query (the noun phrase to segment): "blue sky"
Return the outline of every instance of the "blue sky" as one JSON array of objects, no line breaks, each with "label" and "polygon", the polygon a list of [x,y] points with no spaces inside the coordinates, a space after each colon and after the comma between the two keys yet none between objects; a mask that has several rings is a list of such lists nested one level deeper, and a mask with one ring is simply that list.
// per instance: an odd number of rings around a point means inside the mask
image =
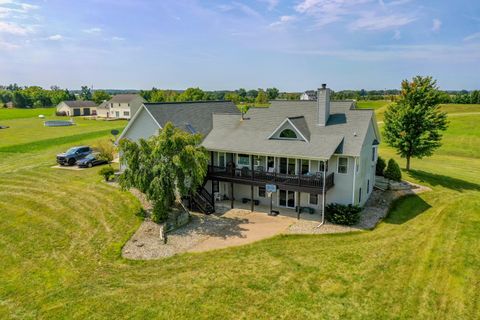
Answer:
[{"label": "blue sky", "polygon": [[247,1],[233,0],[161,0],[157,1],[135,0],[90,0],[74,1],[46,0],[40,1],[0,0],[0,83],[18,83],[22,85],[58,86],[78,89],[83,84],[92,85],[96,88],[171,88],[180,89],[196,85],[207,90],[222,89],[273,87],[289,91],[299,91],[317,87],[326,82],[333,90],[398,88],[401,80],[418,74],[434,76],[443,89],[469,89],[480,88],[480,1],[474,0],[441,1],[389,0],[253,0]]}]

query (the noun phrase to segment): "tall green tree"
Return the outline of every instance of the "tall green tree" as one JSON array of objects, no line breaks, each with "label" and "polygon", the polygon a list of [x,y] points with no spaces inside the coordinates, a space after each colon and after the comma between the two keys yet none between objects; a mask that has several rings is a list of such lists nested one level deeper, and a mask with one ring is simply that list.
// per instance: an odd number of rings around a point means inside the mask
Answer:
[{"label": "tall green tree", "polygon": [[255,99],[255,103],[260,104],[264,104],[268,103],[268,97],[267,95],[263,89],[260,89],[259,88],[257,97]]},{"label": "tall green tree", "polygon": [[198,88],[189,88],[179,95],[177,101],[197,101],[206,100],[206,94],[204,91],[197,87]]},{"label": "tall green tree", "polygon": [[107,91],[101,90],[96,90],[93,92],[92,99],[93,101],[98,104],[102,103],[103,101],[107,101],[111,99],[111,95],[106,92]]},{"label": "tall green tree", "polygon": [[158,136],[154,136],[146,140],[141,138],[137,143],[126,139],[120,141],[120,150],[122,154],[122,162],[126,167],[119,180],[122,189],[137,188],[153,203],[153,221],[162,222],[167,219],[169,211],[175,200],[177,194],[181,196],[187,196],[201,185],[207,172],[208,156],[207,150],[200,146],[202,138],[200,134],[190,134],[175,127],[169,122],[160,131]]},{"label": "tall green tree", "polygon": [[416,76],[411,81],[405,80],[401,83],[402,88],[399,101],[395,104],[390,105],[386,111],[384,117],[384,129],[385,139],[388,144],[394,148],[401,157],[406,158],[406,169],[410,171],[410,162],[411,158],[421,158],[432,155],[434,150],[441,146],[442,131],[447,130],[447,115],[439,110],[440,94],[435,80],[430,77],[426,77]]},{"label": "tall green tree", "polygon": [[275,100],[279,95],[279,91],[278,89],[274,87],[275,88],[267,88],[266,91],[267,95],[269,100]]},{"label": "tall green tree", "polygon": [[88,100],[92,100],[92,96],[91,89],[87,86],[81,86],[81,88],[80,99],[83,100],[87,101]]}]

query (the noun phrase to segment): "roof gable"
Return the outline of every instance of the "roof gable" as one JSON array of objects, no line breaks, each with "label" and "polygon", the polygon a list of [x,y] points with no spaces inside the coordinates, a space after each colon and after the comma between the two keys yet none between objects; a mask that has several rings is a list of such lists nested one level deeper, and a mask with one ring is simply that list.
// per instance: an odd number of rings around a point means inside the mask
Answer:
[{"label": "roof gable", "polygon": [[270,135],[267,139],[290,140],[296,140],[305,142],[309,142],[310,137],[310,133],[308,129],[308,125],[307,125],[303,116],[299,117],[289,117],[284,120]]}]

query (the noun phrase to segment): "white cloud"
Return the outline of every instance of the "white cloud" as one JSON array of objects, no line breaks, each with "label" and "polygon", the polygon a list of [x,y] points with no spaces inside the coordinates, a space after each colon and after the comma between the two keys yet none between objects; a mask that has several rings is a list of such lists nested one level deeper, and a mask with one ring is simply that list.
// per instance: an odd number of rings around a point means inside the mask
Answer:
[{"label": "white cloud", "polygon": [[432,24],[432,28],[430,29],[434,32],[438,32],[441,28],[442,24],[442,21],[438,19],[433,19]]},{"label": "white cloud", "polygon": [[284,25],[295,20],[296,18],[297,17],[293,16],[283,15],[285,16],[281,16],[278,21],[274,22],[270,24],[270,27],[279,27]]},{"label": "white cloud", "polygon": [[480,32],[476,32],[478,33],[474,33],[465,37],[463,40],[469,42],[467,41],[472,41],[480,39]]},{"label": "white cloud", "polygon": [[89,34],[98,34],[102,32],[102,29],[98,27],[91,27],[93,28],[83,29],[82,31]]},{"label": "white cloud", "polygon": [[57,41],[64,40],[64,37],[63,36],[59,34],[54,34],[56,35],[52,35],[47,38],[48,40]]},{"label": "white cloud", "polygon": [[389,29],[400,27],[411,23],[417,19],[411,16],[406,16],[398,14],[394,14],[379,16],[371,13],[367,13],[350,24],[349,27],[352,30],[364,30],[373,31]]},{"label": "white cloud", "polygon": [[116,41],[123,41],[126,39],[122,37],[115,36],[111,38],[113,39],[111,40]]},{"label": "white cloud", "polygon": [[33,32],[33,28],[31,27],[22,26],[15,23],[4,22],[0,21],[0,33],[4,33],[23,36]]},{"label": "white cloud", "polygon": [[14,50],[20,48],[20,46],[19,45],[8,42],[5,42],[0,40],[0,50]]}]

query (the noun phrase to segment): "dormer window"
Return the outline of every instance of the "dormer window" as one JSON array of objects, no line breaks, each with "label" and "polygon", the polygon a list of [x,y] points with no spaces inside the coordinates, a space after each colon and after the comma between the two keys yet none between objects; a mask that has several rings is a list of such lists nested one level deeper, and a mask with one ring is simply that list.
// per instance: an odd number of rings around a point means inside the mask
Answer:
[{"label": "dormer window", "polygon": [[297,139],[297,135],[293,130],[289,129],[284,129],[280,134],[280,138],[293,139]]}]

